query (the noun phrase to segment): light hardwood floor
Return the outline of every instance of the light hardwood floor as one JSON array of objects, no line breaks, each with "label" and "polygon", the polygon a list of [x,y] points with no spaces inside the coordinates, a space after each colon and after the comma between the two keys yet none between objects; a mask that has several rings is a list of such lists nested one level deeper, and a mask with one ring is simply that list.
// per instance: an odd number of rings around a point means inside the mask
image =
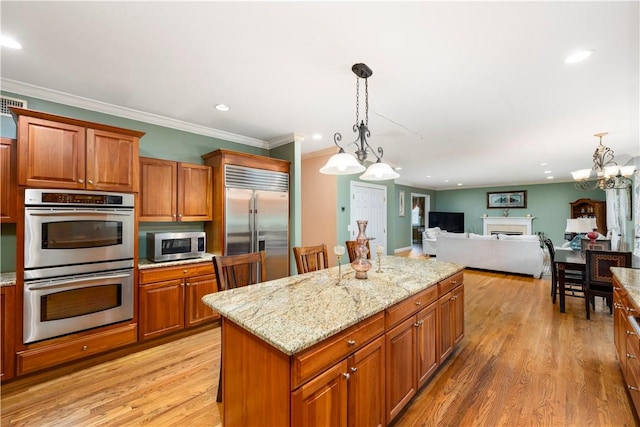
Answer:
[{"label": "light hardwood floor", "polygon": [[[548,280],[472,270],[465,272],[465,337],[454,353],[396,421],[395,426],[631,426],[638,424],[630,404],[616,360],[612,335],[612,318],[600,303],[590,322],[585,319],[582,299],[567,298],[567,313],[561,315],[550,300]],[[39,382],[37,377],[16,381],[2,387],[1,426],[220,426],[220,406],[215,402],[220,348],[219,328],[202,333],[78,371],[62,377]]]}]

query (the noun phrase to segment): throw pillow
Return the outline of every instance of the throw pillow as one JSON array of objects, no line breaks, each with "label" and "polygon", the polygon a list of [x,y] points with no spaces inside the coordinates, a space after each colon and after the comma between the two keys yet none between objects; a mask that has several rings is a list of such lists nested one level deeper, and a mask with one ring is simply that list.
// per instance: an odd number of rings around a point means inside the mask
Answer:
[{"label": "throw pillow", "polygon": [[441,234],[441,237],[452,238],[460,238],[464,239],[469,237],[468,236],[467,233],[447,233],[445,234]]},{"label": "throw pillow", "polygon": [[473,233],[469,233],[469,239],[486,240],[497,240],[499,236],[495,235],[482,235]]},{"label": "throw pillow", "polygon": [[512,235],[498,234],[498,239],[501,240],[515,240],[534,241],[538,241],[540,240],[538,236],[536,235]]}]

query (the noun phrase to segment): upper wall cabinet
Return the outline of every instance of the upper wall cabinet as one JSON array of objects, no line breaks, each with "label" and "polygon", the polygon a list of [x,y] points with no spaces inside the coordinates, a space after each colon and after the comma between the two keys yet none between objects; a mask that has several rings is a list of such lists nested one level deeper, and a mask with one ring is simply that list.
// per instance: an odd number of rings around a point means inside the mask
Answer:
[{"label": "upper wall cabinet", "polygon": [[17,183],[16,160],[16,140],[4,138],[0,138],[0,222],[5,223],[17,222]]},{"label": "upper wall cabinet", "polygon": [[138,162],[139,138],[143,136],[143,132],[120,128],[68,118],[30,110],[10,108],[18,125],[18,149],[17,153],[18,171],[18,185],[45,188],[79,189],[126,192],[138,192],[139,179]]},{"label": "upper wall cabinet", "polygon": [[139,221],[155,222],[176,221],[210,221],[212,217],[212,170],[211,166],[178,162],[144,157],[140,157],[140,210]]}]

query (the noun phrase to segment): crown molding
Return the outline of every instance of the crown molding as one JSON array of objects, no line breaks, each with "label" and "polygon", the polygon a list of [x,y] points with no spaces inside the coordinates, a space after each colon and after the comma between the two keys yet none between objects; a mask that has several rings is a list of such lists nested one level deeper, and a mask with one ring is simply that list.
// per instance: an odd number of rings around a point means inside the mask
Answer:
[{"label": "crown molding", "polygon": [[278,147],[284,145],[294,142],[304,142],[305,136],[300,134],[294,133],[290,133],[292,134],[288,134],[278,137],[274,138],[268,141],[269,149],[273,149]]},{"label": "crown molding", "polygon": [[269,144],[265,141],[195,124],[141,111],[115,105],[29,84],[9,79],[1,78],[0,83],[1,90],[70,106],[129,119],[192,133],[211,137],[264,149],[269,149]]}]

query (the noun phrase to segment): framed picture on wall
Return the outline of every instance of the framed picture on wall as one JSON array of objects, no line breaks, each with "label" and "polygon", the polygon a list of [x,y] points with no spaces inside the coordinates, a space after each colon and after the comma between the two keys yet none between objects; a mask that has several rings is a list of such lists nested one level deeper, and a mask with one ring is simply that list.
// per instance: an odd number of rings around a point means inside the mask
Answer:
[{"label": "framed picture on wall", "polygon": [[399,215],[400,217],[404,217],[405,215],[405,191],[399,191]]},{"label": "framed picture on wall", "polygon": [[526,189],[521,191],[505,192],[487,192],[487,208],[527,208],[527,193]]}]

